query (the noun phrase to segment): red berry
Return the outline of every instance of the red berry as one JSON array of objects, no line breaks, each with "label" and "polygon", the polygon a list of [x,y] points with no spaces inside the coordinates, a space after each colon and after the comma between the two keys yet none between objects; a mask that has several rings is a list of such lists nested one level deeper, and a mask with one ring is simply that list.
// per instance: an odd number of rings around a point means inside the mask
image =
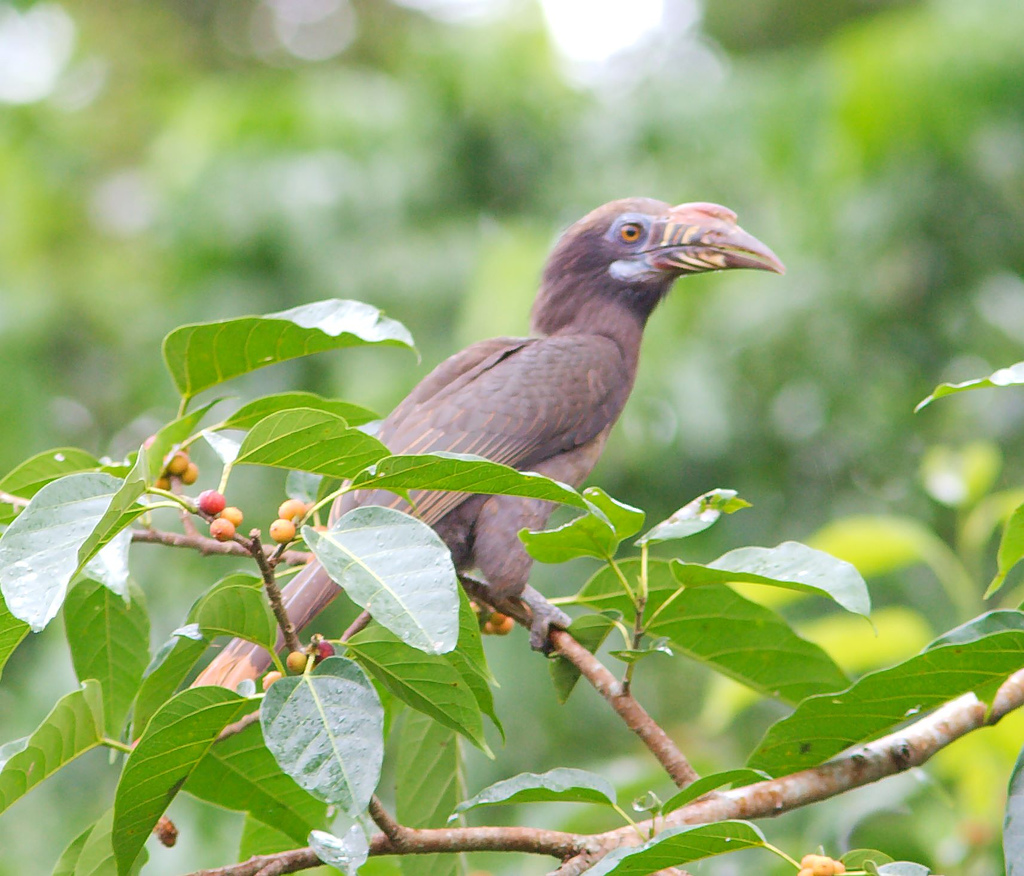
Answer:
[{"label": "red berry", "polygon": [[326,659],[335,655],[335,648],[329,641],[321,640],[317,645],[316,662]]},{"label": "red berry", "polygon": [[221,518],[216,518],[210,524],[210,533],[212,537],[222,542],[230,540],[234,538],[236,530],[234,525],[228,520]]},{"label": "red berry", "polygon": [[223,494],[215,490],[205,490],[198,497],[198,506],[201,511],[210,515],[216,515],[223,511],[226,505],[226,500]]},{"label": "red berry", "polygon": [[292,521],[283,519],[277,519],[271,525],[269,530],[271,538],[276,542],[280,544],[288,542],[295,538],[296,532],[296,527]]}]

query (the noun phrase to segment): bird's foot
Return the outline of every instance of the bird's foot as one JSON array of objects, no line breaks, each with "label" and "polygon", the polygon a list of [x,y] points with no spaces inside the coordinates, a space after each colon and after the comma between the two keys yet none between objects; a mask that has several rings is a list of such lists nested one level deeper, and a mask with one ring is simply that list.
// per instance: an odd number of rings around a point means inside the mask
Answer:
[{"label": "bird's foot", "polygon": [[551,628],[566,629],[571,623],[571,619],[564,611],[553,605],[541,594],[535,589],[527,585],[520,597],[521,601],[531,610],[530,635],[530,644],[533,649],[549,655],[554,647],[550,638]]}]

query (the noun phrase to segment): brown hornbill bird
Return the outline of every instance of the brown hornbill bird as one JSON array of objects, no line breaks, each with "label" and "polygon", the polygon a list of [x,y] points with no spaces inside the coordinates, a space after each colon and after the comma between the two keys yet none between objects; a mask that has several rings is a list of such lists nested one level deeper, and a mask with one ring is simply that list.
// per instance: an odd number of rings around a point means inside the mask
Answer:
[{"label": "brown hornbill bird", "polygon": [[[740,228],[732,211],[711,203],[686,203],[674,207],[654,199],[634,198],[606,203],[571,226],[557,242],[547,262],[531,316],[531,338],[502,337],[479,342],[445,360],[424,378],[382,423],[378,437],[396,454],[442,451],[476,455],[520,469],[535,471],[578,488],[590,473],[633,387],[641,340],[647,319],[677,278],[685,274],[740,268],[783,272],[783,265],[766,246]],[[554,504],[520,497],[412,491],[416,516],[433,527],[450,549],[457,571],[479,571],[497,600],[520,598],[532,609],[531,645],[543,648],[551,625],[562,626],[569,620],[526,584],[532,563],[517,535],[522,528],[542,529]],[[341,591],[314,560],[283,589],[286,608],[296,630],[306,624]],[[235,687],[241,680],[258,676],[271,662],[266,650],[236,639],[200,674],[195,683]],[[353,491],[340,496],[332,510],[332,520],[356,506],[382,504],[413,511],[406,502],[385,491]]]}]

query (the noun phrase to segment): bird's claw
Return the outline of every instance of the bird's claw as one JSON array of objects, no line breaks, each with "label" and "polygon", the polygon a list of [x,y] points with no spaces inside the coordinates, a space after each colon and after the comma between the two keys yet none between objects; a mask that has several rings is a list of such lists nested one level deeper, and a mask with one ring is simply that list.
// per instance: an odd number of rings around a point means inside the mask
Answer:
[{"label": "bird's claw", "polygon": [[551,628],[566,629],[571,623],[571,619],[564,611],[553,605],[537,591],[533,587],[526,586],[520,598],[531,609],[530,638],[530,644],[533,649],[548,655],[552,652],[554,647],[550,638]]}]

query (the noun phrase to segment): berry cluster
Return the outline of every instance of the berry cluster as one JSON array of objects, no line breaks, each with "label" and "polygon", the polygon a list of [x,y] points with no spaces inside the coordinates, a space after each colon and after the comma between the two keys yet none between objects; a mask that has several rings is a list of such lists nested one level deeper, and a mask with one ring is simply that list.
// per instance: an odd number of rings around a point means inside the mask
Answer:
[{"label": "berry cluster", "polygon": [[[198,466],[190,460],[187,449],[180,449],[169,455],[165,462],[164,467],[159,477],[155,482],[155,486],[160,489],[171,490],[172,479],[178,479],[183,485],[192,485],[198,480],[199,474]],[[144,446],[150,447],[156,436],[151,436],[146,441]]]},{"label": "berry cluster", "polygon": [[[293,651],[289,653],[286,659],[286,667],[290,673],[299,674],[305,671],[310,659],[313,658],[313,665],[319,664],[323,660],[335,655],[335,649],[333,645],[318,634],[313,636],[310,644],[306,649]],[[262,681],[263,690],[266,690],[284,675],[279,671],[267,672]]]}]

